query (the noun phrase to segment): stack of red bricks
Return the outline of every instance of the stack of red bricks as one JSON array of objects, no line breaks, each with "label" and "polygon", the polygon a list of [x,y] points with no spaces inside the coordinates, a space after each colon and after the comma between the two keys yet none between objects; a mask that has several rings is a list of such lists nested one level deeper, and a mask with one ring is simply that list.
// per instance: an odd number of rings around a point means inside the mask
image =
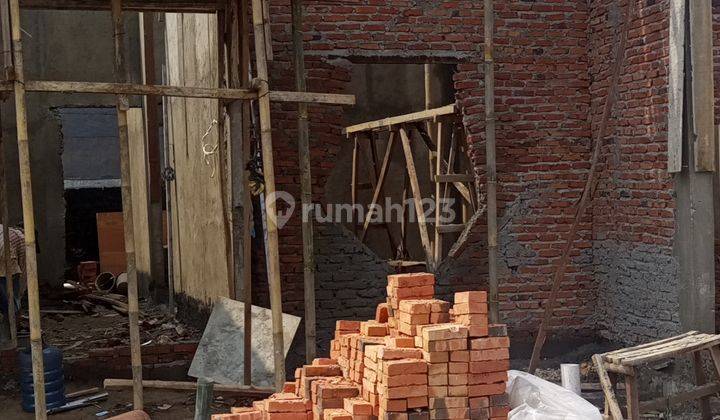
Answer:
[{"label": "stack of red bricks", "polygon": [[489,420],[506,419],[509,411],[505,390],[509,365],[509,342],[505,325],[489,325],[487,296],[485,292],[464,292],[456,294],[454,304],[433,298],[434,278],[431,274],[419,273],[388,276],[388,302],[379,306],[374,320],[364,322],[352,321],[337,321],[335,338],[331,344],[331,359],[316,359],[312,364],[296,370],[295,382],[287,383],[282,393],[274,394],[270,399],[255,403],[252,408],[234,408],[231,414],[215,415],[214,420],[260,419],[267,420],[432,420]]}]

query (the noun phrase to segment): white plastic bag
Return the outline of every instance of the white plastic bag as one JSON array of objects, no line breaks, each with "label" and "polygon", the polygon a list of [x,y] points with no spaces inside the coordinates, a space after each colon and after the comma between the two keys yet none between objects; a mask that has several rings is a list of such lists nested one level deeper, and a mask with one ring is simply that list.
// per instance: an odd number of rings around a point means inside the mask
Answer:
[{"label": "white plastic bag", "polygon": [[525,372],[512,370],[508,372],[509,378],[507,386],[507,392],[512,410],[508,415],[508,420],[603,420],[599,409],[581,397],[562,387]]}]

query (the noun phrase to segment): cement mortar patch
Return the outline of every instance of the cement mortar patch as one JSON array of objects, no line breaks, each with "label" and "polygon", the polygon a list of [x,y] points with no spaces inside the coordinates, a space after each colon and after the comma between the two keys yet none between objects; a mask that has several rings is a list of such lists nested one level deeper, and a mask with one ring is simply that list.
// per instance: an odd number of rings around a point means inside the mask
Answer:
[{"label": "cement mortar patch", "polygon": [[593,263],[595,267],[595,277],[598,284],[598,303],[595,315],[600,327],[599,333],[604,338],[627,345],[656,340],[679,333],[680,329],[678,283],[677,276],[678,264],[673,256],[663,252],[661,248],[645,245],[633,247],[613,241],[609,240],[593,243]]}]

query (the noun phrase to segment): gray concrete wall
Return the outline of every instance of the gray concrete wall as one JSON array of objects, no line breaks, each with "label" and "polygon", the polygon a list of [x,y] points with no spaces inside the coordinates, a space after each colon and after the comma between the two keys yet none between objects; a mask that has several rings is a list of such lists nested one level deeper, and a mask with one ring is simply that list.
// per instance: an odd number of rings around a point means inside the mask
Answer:
[{"label": "gray concrete wall", "polygon": [[[52,111],[57,107],[80,106],[86,107],[114,105],[115,101],[111,96],[32,93],[28,95],[28,117],[36,224],[38,233],[40,282],[58,286],[64,277],[65,253],[65,212],[62,159],[63,142],[60,123]],[[112,81],[113,58],[111,20],[108,12],[22,11],[22,21],[26,76],[27,79],[84,81]],[[7,152],[11,223],[21,222],[21,209],[13,100],[9,100],[2,104],[3,135],[7,142]],[[128,14],[126,18],[129,41],[128,61],[137,81],[139,57],[137,14]]]}]

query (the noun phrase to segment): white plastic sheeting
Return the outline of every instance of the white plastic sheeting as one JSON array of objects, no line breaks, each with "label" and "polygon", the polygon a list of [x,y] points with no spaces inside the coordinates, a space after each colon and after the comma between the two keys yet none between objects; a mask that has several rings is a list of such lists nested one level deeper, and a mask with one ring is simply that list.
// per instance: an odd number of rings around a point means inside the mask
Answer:
[{"label": "white plastic sheeting", "polygon": [[525,372],[510,370],[507,387],[507,392],[512,410],[509,414],[508,420],[603,420],[599,409],[581,397],[562,387]]}]

